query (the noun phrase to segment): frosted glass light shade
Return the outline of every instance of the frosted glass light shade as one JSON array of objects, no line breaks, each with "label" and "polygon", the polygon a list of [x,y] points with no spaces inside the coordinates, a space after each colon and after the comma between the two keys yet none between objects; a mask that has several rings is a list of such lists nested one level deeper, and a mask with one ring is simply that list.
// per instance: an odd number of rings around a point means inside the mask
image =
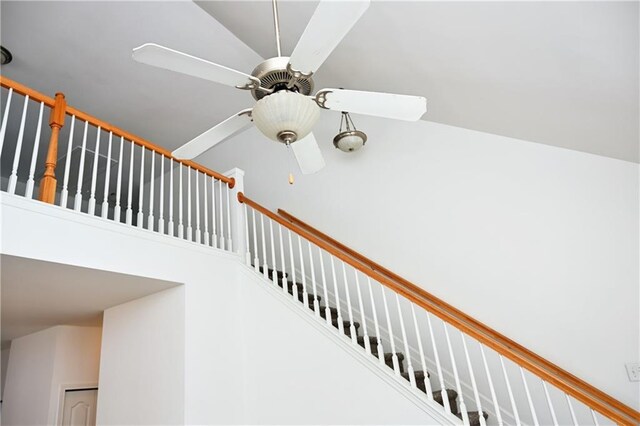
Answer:
[{"label": "frosted glass light shade", "polygon": [[297,136],[296,140],[300,140],[309,134],[320,116],[319,107],[313,99],[297,93],[282,90],[265,97],[258,101],[254,107],[252,113],[253,120],[257,128],[267,137],[273,140],[283,142],[277,136],[282,132],[294,132]]},{"label": "frosted glass light shade", "polygon": [[356,151],[363,147],[367,140],[366,134],[360,131],[356,130],[351,130],[339,133],[334,139],[334,146],[344,152],[351,152]]}]

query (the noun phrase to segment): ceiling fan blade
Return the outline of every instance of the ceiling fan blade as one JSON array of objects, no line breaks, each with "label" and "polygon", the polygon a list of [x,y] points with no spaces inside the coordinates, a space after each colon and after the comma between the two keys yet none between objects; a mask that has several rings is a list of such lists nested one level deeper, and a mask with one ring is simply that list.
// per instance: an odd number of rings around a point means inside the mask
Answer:
[{"label": "ceiling fan blade", "polygon": [[201,78],[234,87],[248,85],[256,82],[256,78],[236,70],[181,52],[162,46],[152,43],[146,43],[132,50],[132,58],[138,62]]},{"label": "ceiling fan blade", "polygon": [[325,0],[320,2],[315,11],[289,59],[292,69],[305,73],[315,72],[322,64],[340,42],[356,23],[369,6],[370,0],[344,1]]},{"label": "ceiling fan blade", "polygon": [[324,168],[325,162],[313,133],[310,133],[309,135],[295,142],[290,145],[293,151],[301,171],[304,174],[313,174]]},{"label": "ceiling fan blade", "polygon": [[252,121],[250,115],[251,109],[246,109],[220,123],[212,128],[206,131],[172,152],[172,156],[177,159],[186,160],[193,159],[219,143],[227,139],[250,126]]},{"label": "ceiling fan blade", "polygon": [[328,109],[395,119],[410,121],[418,121],[426,111],[426,101],[425,97],[372,92],[338,89],[325,89],[318,92],[316,99],[320,105]]}]

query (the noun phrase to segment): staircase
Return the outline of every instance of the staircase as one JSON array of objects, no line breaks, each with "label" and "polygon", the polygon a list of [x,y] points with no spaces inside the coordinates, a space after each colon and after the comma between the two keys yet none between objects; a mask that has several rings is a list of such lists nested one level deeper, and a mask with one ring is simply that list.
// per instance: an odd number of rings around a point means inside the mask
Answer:
[{"label": "staircase", "polygon": [[[68,105],[60,92],[54,99],[0,75],[4,100],[0,132],[0,158],[8,175],[0,179],[1,190],[9,195],[47,203],[129,227],[142,228],[161,236],[189,241],[201,248],[228,251],[265,278],[335,332],[405,387],[442,412],[446,418],[466,425],[521,424],[544,425],[640,424],[640,413],[427,292],[423,288],[400,277],[290,215],[270,211],[243,194],[243,172],[236,169],[224,175],[196,163],[174,159],[169,151]],[[43,124],[49,114],[49,128]]]},{"label": "staircase", "polygon": [[[306,294],[306,301],[303,287],[290,280],[287,273],[268,268],[266,269],[260,266],[256,268],[282,289],[286,281],[287,291],[291,295],[297,294],[297,300],[305,305],[314,313],[317,308],[320,317],[324,320],[328,320],[337,330],[341,334],[351,339],[355,336],[357,343],[375,358],[379,357],[382,352],[385,366],[394,371],[394,361],[398,367],[401,377],[408,382],[411,382],[411,378],[404,365],[405,355],[401,352],[385,352],[381,349],[382,341],[375,336],[368,336],[366,340],[359,332],[362,325],[358,322],[344,321],[339,322],[338,308],[327,305],[322,305],[322,297],[314,294]],[[463,420],[457,402],[458,393],[452,389],[441,389],[432,392],[432,400],[445,407],[445,398],[452,414]],[[426,383],[430,376],[429,371],[414,371],[413,379],[418,389],[426,394],[428,389]],[[466,412],[468,416],[468,425],[473,426],[480,426],[480,412],[476,411]],[[489,416],[487,412],[482,412],[482,416],[487,420]],[[356,331],[352,336],[352,330]]]}]

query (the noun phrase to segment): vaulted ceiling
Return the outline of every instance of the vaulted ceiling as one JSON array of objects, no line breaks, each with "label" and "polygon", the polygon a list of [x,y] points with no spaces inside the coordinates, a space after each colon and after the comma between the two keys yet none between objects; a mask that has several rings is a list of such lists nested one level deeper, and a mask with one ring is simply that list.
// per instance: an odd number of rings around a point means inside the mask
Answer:
[{"label": "vaulted ceiling", "polygon": [[[626,160],[639,162],[638,2],[374,2],[354,29],[350,32],[316,75],[316,87],[339,87],[426,96],[429,110],[423,119]],[[2,69],[3,74],[46,93],[64,91],[70,104],[172,149],[253,102],[249,93],[133,62],[130,56],[131,48],[152,41],[248,72],[264,58],[276,55],[270,2],[50,2],[1,2],[1,43],[14,53],[14,61]],[[290,53],[318,2],[280,2],[283,54]]]}]

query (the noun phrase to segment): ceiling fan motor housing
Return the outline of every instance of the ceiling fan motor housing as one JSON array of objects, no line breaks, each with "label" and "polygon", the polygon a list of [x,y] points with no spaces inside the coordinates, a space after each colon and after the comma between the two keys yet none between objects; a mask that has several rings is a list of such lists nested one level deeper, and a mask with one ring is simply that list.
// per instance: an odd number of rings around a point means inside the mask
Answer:
[{"label": "ceiling fan motor housing", "polygon": [[[285,90],[296,92],[306,96],[312,93],[314,87],[314,83],[311,77],[303,76],[292,81],[293,75],[286,69],[289,62],[289,57],[273,57],[262,62],[253,70],[252,75],[260,80],[262,88],[276,91]],[[269,94],[267,92],[256,89],[252,89],[252,95],[258,101]]]}]

